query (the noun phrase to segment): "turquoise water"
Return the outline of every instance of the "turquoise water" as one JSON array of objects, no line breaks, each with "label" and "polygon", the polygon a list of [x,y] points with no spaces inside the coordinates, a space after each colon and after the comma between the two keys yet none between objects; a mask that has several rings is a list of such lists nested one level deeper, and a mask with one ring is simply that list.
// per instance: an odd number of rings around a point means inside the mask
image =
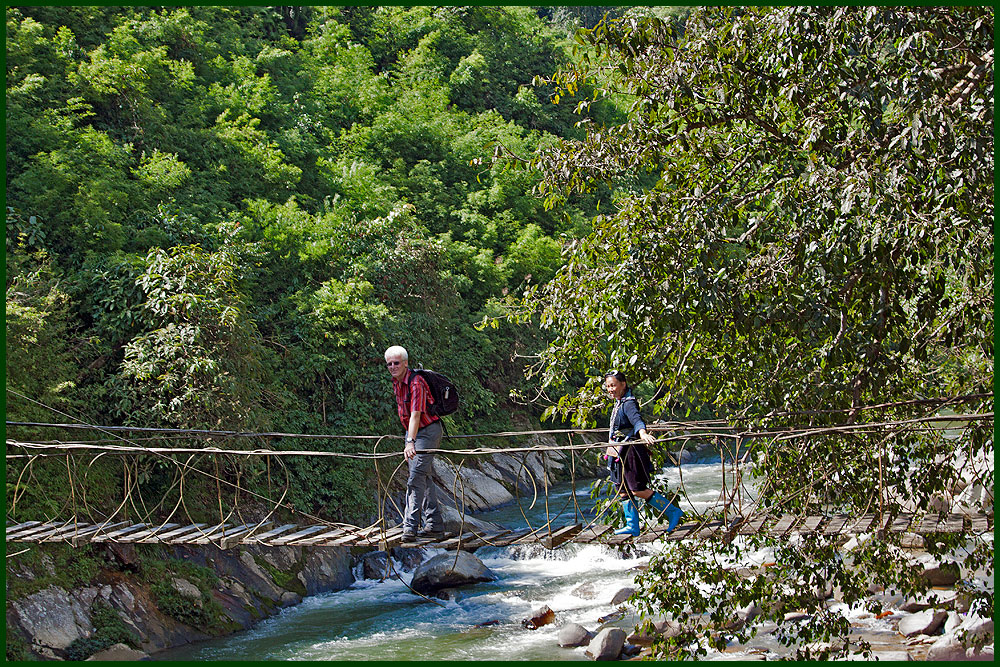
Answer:
[{"label": "turquoise water", "polygon": [[[154,659],[191,660],[587,660],[582,648],[562,649],[557,644],[558,629],[568,622],[578,622],[594,632],[605,626],[597,621],[615,610],[609,602],[620,588],[632,585],[636,567],[645,564],[658,547],[655,543],[631,547],[625,552],[600,545],[567,545],[551,552],[534,545],[480,549],[475,553],[498,577],[498,581],[462,588],[457,600],[430,602],[410,592],[400,580],[360,580],[344,591],[313,596],[244,632],[156,654]],[[718,502],[722,468],[717,462],[683,466],[684,483],[695,509],[701,511]],[[553,522],[560,525],[574,521],[573,497],[583,513],[594,513],[588,484],[578,485],[575,494],[568,483],[549,490],[549,517],[568,504],[568,514]],[[523,500],[521,510],[515,504],[476,516],[514,529],[525,525],[522,509],[534,527],[546,520],[545,504],[541,498],[529,509],[530,498]],[[533,631],[522,628],[521,621],[545,604],[556,612],[556,622]],[[629,614],[608,623],[631,631],[638,619]],[[679,480],[676,467],[662,472],[673,489]],[[428,549],[427,558],[441,551]],[[401,573],[408,582],[413,573]],[[494,622],[485,628],[474,626]]]}]

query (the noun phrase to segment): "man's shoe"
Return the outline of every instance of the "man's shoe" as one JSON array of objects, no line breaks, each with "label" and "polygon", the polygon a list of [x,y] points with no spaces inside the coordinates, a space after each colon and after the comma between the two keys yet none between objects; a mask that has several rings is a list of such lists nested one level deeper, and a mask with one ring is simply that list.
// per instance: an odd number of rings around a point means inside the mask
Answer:
[{"label": "man's shoe", "polygon": [[440,530],[427,529],[418,531],[417,536],[424,538],[439,538],[444,536],[444,532]]},{"label": "man's shoe", "polygon": [[401,535],[402,541],[410,541],[415,540],[417,536],[415,532],[405,531]]}]

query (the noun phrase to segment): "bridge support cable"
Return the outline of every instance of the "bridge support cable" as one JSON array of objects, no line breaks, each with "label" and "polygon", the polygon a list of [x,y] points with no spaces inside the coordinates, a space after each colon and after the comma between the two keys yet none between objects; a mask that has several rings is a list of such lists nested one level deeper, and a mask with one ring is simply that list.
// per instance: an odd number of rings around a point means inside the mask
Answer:
[{"label": "bridge support cable", "polygon": [[[400,528],[391,526],[388,514],[404,515],[393,494],[406,463],[399,450],[379,451],[382,444],[402,438],[395,435],[367,436],[169,429],[87,425],[78,420],[73,423],[7,422],[9,431],[97,432],[98,439],[7,439],[7,464],[17,469],[8,514],[7,541],[84,543],[92,541],[218,545],[225,549],[239,544],[320,546],[377,545],[384,548],[402,541]],[[884,470],[887,444],[906,433],[935,437],[992,423],[994,413],[986,411],[896,419],[885,418],[885,411],[896,406],[931,410],[992,397],[978,394],[866,406],[852,409],[773,414],[754,418],[760,425],[750,429],[750,417],[653,423],[647,426],[679,471],[678,502],[686,502],[689,519],[668,536],[656,521],[636,540],[732,538],[737,535],[849,534],[853,531],[899,532],[907,529],[925,533],[979,530],[992,525],[992,515],[888,515]],[[598,437],[605,429],[548,429],[512,432],[447,435],[446,440],[490,438],[553,440],[552,444],[433,449],[454,476],[450,491],[459,514],[459,531],[441,541],[457,548],[537,542],[551,548],[568,541],[622,543],[629,538],[607,537],[608,527],[599,523],[601,514],[588,520],[577,499],[576,457],[608,445]],[[754,497],[773,489],[751,490],[744,470],[752,456],[763,466],[789,446],[804,452],[813,438],[844,438],[870,448],[878,489],[855,522],[845,517],[788,512],[792,506],[817,507],[836,462],[819,461],[771,507],[762,508]],[[368,461],[374,466],[377,519],[365,527],[330,521],[296,508],[288,501],[294,486],[287,457]],[[463,470],[469,457],[507,454],[520,460],[512,492],[527,530],[497,533],[472,528],[467,521],[469,502]],[[691,443],[714,442],[721,462],[722,480],[715,511],[699,515],[686,492],[683,461]],[[61,507],[51,516],[25,522],[16,509],[32,485],[34,468],[53,458],[62,460],[67,484]],[[143,434],[141,440],[182,438],[188,440],[218,439],[234,445],[279,439],[358,440],[373,442],[370,451],[220,447],[148,447],[121,434]],[[91,497],[87,476],[107,471],[112,462],[120,463],[121,493],[113,506]],[[556,457],[568,466],[572,493],[558,510],[550,505],[549,462]],[[204,510],[188,507],[187,488],[197,476],[214,485],[216,518],[205,522]],[[262,459],[268,492],[248,488],[247,478]],[[160,477],[154,502],[148,502],[150,468],[139,464],[141,457],[150,457]],[[848,414],[847,424],[812,424],[815,416]],[[527,513],[544,501],[544,523],[535,526]],[[858,413],[881,409],[883,417],[869,422],[855,422]],[[279,515],[296,516],[308,523],[276,524]],[[798,415],[810,417],[808,425],[778,424]],[[541,465],[541,485],[528,464],[530,457]],[[387,477],[379,464],[388,459],[396,465]],[[253,506],[254,519],[244,515],[246,502]],[[522,488],[531,490],[530,503],[522,496]],[[275,465],[282,480],[274,483]],[[572,523],[564,523],[572,506]],[[565,445],[555,438],[565,433]]]}]

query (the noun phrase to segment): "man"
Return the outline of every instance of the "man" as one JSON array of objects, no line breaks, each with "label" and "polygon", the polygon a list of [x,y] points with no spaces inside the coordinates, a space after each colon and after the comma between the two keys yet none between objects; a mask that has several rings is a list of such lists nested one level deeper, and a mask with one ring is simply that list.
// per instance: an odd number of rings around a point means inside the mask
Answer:
[{"label": "man", "polygon": [[[398,414],[406,433],[403,453],[409,465],[402,536],[404,540],[420,537],[435,537],[441,535],[442,521],[432,477],[434,454],[421,451],[439,448],[442,436],[442,426],[438,417],[427,414],[427,405],[434,403],[428,384],[423,378],[408,369],[408,352],[402,346],[391,346],[384,353],[387,368],[391,376]],[[423,528],[418,531],[422,520]]]}]

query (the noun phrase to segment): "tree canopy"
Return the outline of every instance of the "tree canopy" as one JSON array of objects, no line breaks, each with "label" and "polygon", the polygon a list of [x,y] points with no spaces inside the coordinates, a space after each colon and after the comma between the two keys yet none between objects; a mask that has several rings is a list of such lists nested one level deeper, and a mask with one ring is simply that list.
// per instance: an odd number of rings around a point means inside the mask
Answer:
[{"label": "tree canopy", "polygon": [[[530,164],[544,176],[537,189],[554,202],[604,184],[615,188],[614,211],[595,218],[593,235],[575,242],[554,282],[536,287],[525,305],[557,339],[544,353],[538,376],[544,385],[559,385],[573,369],[590,374],[612,366],[663,388],[661,406],[673,402],[734,412],[846,407],[916,395],[989,391],[992,384],[992,232],[993,198],[992,13],[987,9],[719,9],[693,12],[684,24],[635,16],[598,26],[580,38],[593,50],[553,79],[564,91],[594,85],[596,99],[617,94],[630,100],[627,122],[610,126],[587,119],[588,99],[578,104],[588,136],[540,151]],[[592,405],[594,380],[573,400],[560,404],[560,415]]]}]

